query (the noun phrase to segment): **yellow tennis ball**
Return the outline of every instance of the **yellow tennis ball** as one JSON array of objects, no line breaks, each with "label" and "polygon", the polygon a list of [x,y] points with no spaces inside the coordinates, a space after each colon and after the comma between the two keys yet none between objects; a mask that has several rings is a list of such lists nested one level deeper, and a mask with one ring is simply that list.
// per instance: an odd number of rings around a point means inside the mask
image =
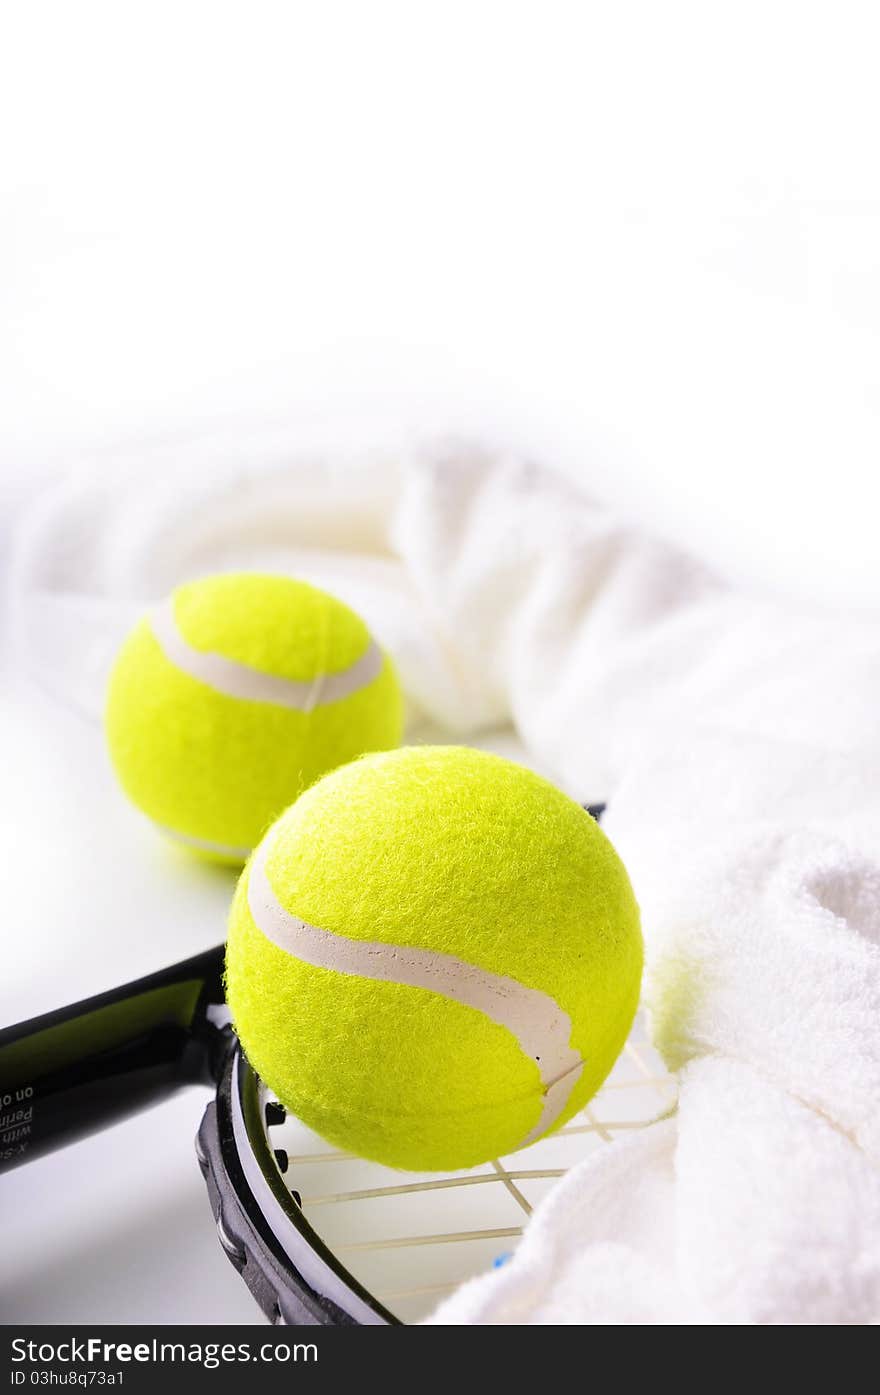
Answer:
[{"label": "yellow tennis ball", "polygon": [[250,1062],[283,1103],[318,1133],[344,1149],[398,1168],[433,1170],[465,1168],[511,1152],[549,1133],[583,1107],[607,1075],[627,1038],[639,996],[643,952],[638,910],[626,871],[605,834],[581,807],[533,772],[492,754],[459,747],[414,747],[363,758],[331,773],[306,792],[271,828],[242,874],[233,903],[227,945],[227,994],[233,1020]]},{"label": "yellow tennis ball", "polygon": [[237,573],[212,576],[183,585],[139,622],[123,645],[111,675],[106,708],[106,733],[113,765],[128,796],[164,830],[207,856],[241,863],[277,815],[323,773],[361,754],[398,745],[402,732],[403,701],[394,669],[357,615],[337,599],[302,581],[268,575]]}]

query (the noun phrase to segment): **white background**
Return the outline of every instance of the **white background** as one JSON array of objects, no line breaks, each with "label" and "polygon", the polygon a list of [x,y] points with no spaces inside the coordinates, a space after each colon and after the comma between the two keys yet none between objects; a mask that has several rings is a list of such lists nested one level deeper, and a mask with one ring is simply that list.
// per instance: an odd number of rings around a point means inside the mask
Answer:
[{"label": "white background", "polygon": [[[0,501],[5,562],[20,509],[78,453],[222,421],[366,418],[377,411],[416,428],[455,427],[521,445],[753,585],[778,587],[827,605],[880,606],[877,516],[880,404],[880,182],[876,26],[870,4],[394,3],[161,3],[140,7],[86,1],[4,6],[0,70]],[[3,1012],[14,1017],[211,943],[228,893],[223,880],[181,863],[171,878],[118,819],[98,735],[35,696],[7,662],[2,755],[7,888]],[[251,1318],[251,1303],[217,1249],[190,1147],[200,1101],[188,1100],[0,1182],[4,1318]]]}]

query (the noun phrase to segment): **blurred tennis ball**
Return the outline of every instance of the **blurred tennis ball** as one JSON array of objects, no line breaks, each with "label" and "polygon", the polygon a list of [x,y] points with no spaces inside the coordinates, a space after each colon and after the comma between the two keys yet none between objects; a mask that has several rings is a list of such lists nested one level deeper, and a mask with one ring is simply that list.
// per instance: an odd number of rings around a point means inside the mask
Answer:
[{"label": "blurred tennis ball", "polygon": [[398,745],[402,732],[403,701],[394,668],[370,635],[364,622],[343,603],[306,582],[276,576],[233,572],[186,583],[140,621],[123,644],[111,675],[106,707],[106,733],[113,765],[127,795],[165,831],[211,858],[242,862],[274,818],[320,775],[358,755]]},{"label": "blurred tennis ball", "polygon": [[626,871],[605,834],[581,807],[533,772],[492,754],[458,747],[413,747],[360,759],[324,777],[285,812],[259,845],[240,879],[231,913],[227,951],[227,994],[235,1025],[250,1062],[283,1103],[317,1132],[341,1148],[395,1167],[426,1170],[463,1169],[509,1153],[559,1127],[587,1102],[607,1075],[626,1040],[637,1006],[643,962],[638,909]]}]

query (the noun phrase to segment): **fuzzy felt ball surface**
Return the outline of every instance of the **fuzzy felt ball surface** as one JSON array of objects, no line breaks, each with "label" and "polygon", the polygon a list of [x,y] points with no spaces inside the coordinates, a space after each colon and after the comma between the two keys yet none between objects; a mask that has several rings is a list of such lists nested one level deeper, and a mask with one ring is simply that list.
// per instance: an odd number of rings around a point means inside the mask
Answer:
[{"label": "fuzzy felt ball surface", "polygon": [[396,747],[402,735],[403,699],[391,661],[379,648],[359,616],[335,598],[303,581],[259,574],[233,572],[186,583],[142,618],[123,644],[110,677],[104,724],[113,765],[126,794],[164,830],[206,856],[242,863],[275,817],[321,775],[361,754]]},{"label": "fuzzy felt ball surface", "polygon": [[359,759],[325,776],[280,817],[253,854],[239,881],[230,917],[227,951],[227,995],[236,1028],[250,1062],[286,1106],[336,1146],[396,1167],[420,1170],[465,1168],[507,1154],[555,1129],[579,1110],[598,1089],[625,1043],[637,1006],[643,965],[638,907],[625,869],[605,834],[580,806],[535,773],[497,756],[465,747],[408,747]]}]

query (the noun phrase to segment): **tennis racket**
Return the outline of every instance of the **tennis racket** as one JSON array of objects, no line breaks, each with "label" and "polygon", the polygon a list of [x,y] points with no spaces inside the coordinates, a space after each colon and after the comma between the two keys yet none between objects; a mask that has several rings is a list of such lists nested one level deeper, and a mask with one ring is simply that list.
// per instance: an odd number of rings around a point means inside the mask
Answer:
[{"label": "tennis racket", "polygon": [[674,1082],[647,1041],[640,1020],[613,1072],[589,1106],[559,1131],[517,1155],[449,1175],[401,1173],[333,1149],[285,1111],[252,1070],[232,1030],[223,994],[223,945],[160,972],[0,1032],[0,1170],[17,1166],[163,1099],[179,1088],[199,1082],[212,1089],[195,1144],[222,1246],[270,1322],[288,1324],[390,1324],[417,1321],[465,1279],[507,1262],[535,1204],[571,1166],[621,1133],[651,1123],[674,1103]]}]

